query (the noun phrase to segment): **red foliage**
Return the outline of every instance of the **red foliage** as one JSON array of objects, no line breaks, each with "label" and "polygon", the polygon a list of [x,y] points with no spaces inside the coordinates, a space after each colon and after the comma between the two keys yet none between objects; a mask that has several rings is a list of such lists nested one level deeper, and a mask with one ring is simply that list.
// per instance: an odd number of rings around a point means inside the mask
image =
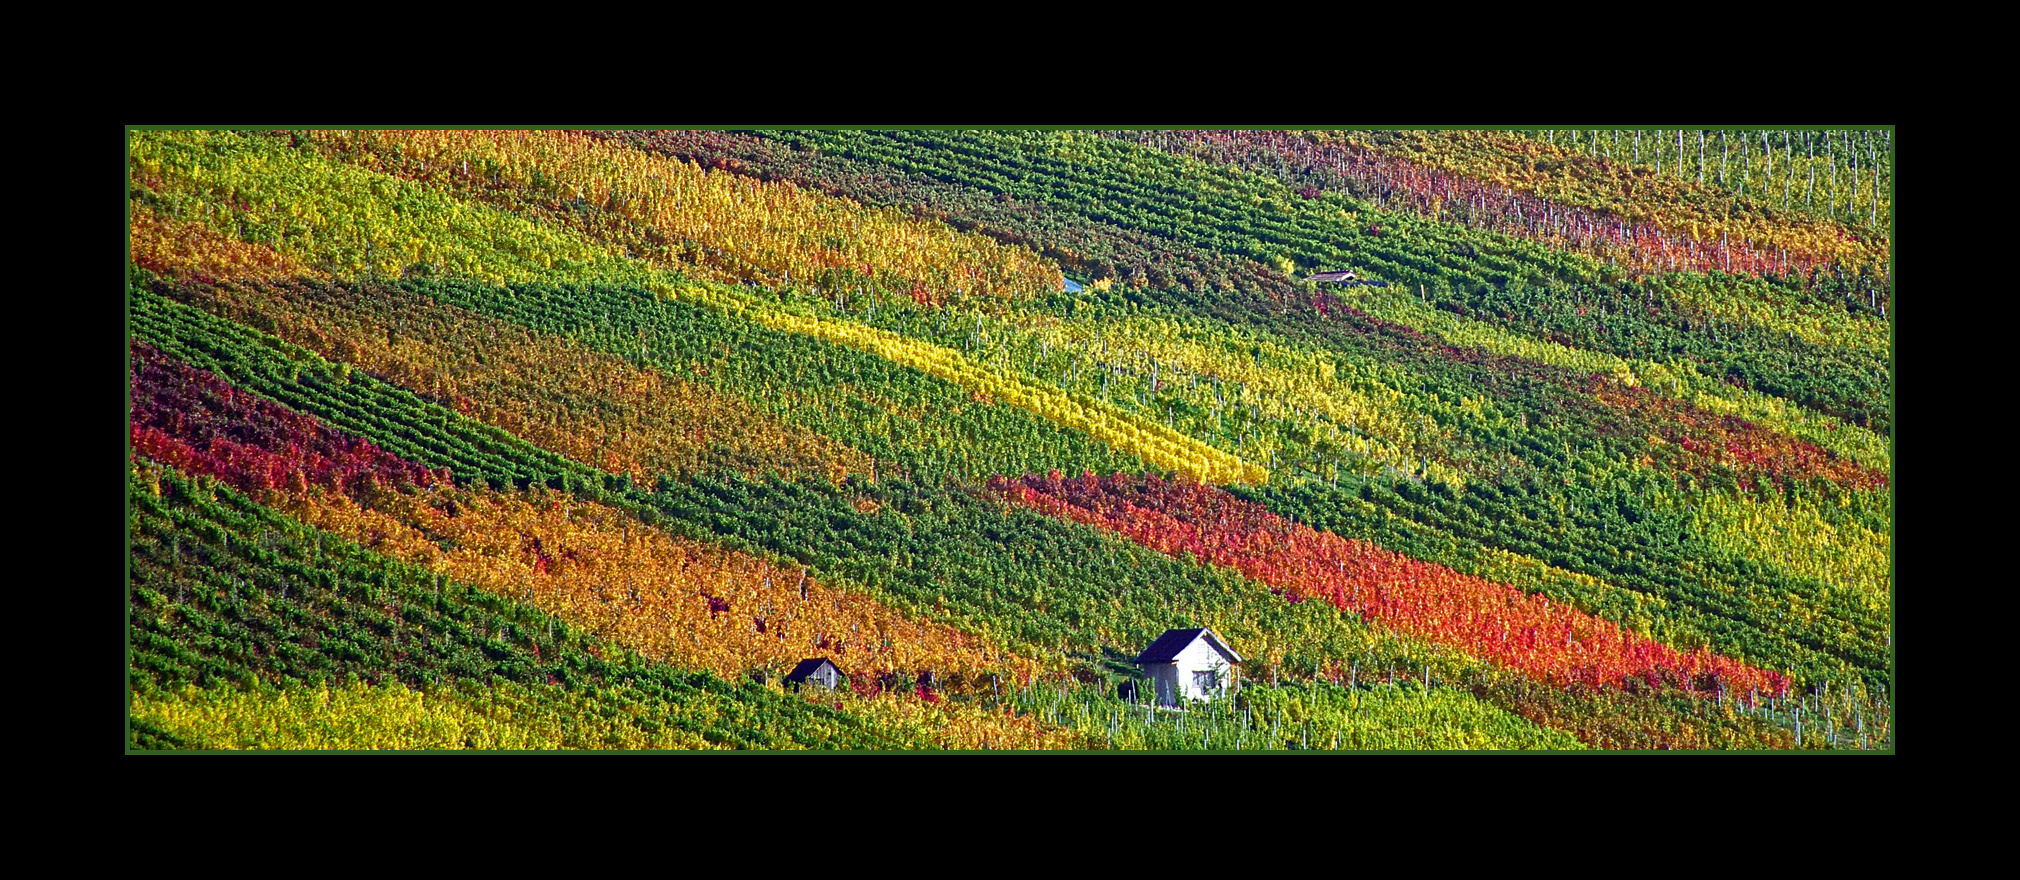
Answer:
[{"label": "red foliage", "polygon": [[133,405],[130,429],[134,451],[189,473],[211,474],[253,494],[285,488],[299,490],[315,484],[351,494],[365,494],[384,489],[410,489],[448,481],[447,471],[431,471],[364,440],[323,426],[319,421],[233,387],[212,374],[166,357],[142,341],[132,347]]},{"label": "red foliage", "polygon": [[[1173,151],[1249,168],[1302,170],[1301,180],[1311,180],[1298,193],[1310,199],[1329,189],[1375,200],[1386,209],[1400,209],[1591,253],[1623,256],[1624,262],[1645,270],[1724,271],[1756,275],[1802,273],[1831,265],[1829,254],[1792,252],[1744,240],[1698,239],[1681,230],[1666,230],[1653,221],[1630,219],[1611,212],[1569,205],[1350,143],[1317,143],[1293,131],[1176,131],[1164,136],[1183,139],[1183,145]],[[1633,196],[1632,178],[1624,178],[1625,194]],[[1367,233],[1380,236],[1380,227],[1370,226]]]},{"label": "red foliage", "polygon": [[1290,523],[1259,505],[1240,500],[1213,486],[1164,480],[1153,475],[1139,481],[1121,476],[1063,479],[1056,471],[1044,476],[992,480],[991,487],[1012,500],[1046,513],[1118,533],[1160,552],[1233,568],[1269,585],[1290,599],[1323,599],[1386,624],[1563,687],[1576,683],[1624,688],[1633,680],[1700,691],[1784,691],[1785,677],[1704,651],[1684,652],[1634,634],[1609,621],[1517,589],[1402,556],[1369,543]]},{"label": "red foliage", "polygon": [[1820,477],[1853,489],[1884,488],[1888,483],[1887,473],[1842,459],[1823,448],[1765,428],[1741,418],[1710,413],[1689,404],[1658,396],[1644,389],[1630,388],[1596,379],[1587,388],[1608,406],[1633,413],[1642,423],[1659,426],[1660,436],[1681,450],[1680,463],[1684,471],[1700,475],[1719,466],[1733,471],[1742,484],[1782,478]]}]

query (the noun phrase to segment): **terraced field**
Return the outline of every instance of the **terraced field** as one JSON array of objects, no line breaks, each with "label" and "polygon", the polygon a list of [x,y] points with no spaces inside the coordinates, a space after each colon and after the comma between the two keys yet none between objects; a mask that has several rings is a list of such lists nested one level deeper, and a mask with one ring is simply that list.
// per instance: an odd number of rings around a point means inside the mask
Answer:
[{"label": "terraced field", "polygon": [[[251,749],[1893,750],[1891,129],[1698,131],[128,131],[128,750]],[[1167,629],[1209,627],[1243,656],[1235,695],[1175,713],[1142,702],[1133,658]],[[842,688],[790,687],[785,674],[815,656],[842,669]]]}]

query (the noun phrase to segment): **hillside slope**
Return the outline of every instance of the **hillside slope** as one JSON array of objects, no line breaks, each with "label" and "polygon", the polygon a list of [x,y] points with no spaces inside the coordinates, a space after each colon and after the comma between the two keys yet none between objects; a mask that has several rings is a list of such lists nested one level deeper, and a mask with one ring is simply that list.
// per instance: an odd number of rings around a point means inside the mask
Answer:
[{"label": "hillside slope", "polygon": [[[1703,132],[1635,132],[129,132],[129,749],[545,749],[1892,749],[1891,132]],[[1246,657],[1237,698],[1182,714],[1125,698],[1134,655],[1168,628],[1211,627]],[[848,675],[835,692],[783,685],[798,660],[826,656]],[[1350,286],[1304,279],[1353,268]]]}]

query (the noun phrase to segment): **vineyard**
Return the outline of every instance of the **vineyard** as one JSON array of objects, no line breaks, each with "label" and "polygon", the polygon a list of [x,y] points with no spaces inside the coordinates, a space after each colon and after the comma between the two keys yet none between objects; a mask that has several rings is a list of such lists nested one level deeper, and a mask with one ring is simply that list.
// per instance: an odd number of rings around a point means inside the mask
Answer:
[{"label": "vineyard", "polygon": [[[1894,750],[1892,128],[1471,131],[127,131],[127,751],[182,750]],[[1207,627],[1243,657],[1230,696],[1159,706],[1134,659],[1165,631]],[[834,689],[787,680],[805,658],[828,658],[844,677]]]}]

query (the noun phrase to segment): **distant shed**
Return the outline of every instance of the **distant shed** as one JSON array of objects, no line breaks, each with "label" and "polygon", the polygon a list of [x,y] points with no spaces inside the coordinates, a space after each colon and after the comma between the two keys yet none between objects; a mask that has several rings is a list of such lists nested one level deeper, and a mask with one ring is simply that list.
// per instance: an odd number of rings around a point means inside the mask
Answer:
[{"label": "distant shed", "polygon": [[1305,280],[1315,282],[1332,282],[1344,287],[1389,287],[1389,282],[1384,281],[1360,279],[1356,272],[1349,270],[1323,272],[1308,276]]},{"label": "distant shed", "polygon": [[1179,705],[1181,700],[1206,700],[1233,694],[1237,686],[1236,673],[1242,659],[1208,628],[1168,630],[1138,656],[1134,661],[1154,683],[1158,701],[1162,705]]},{"label": "distant shed", "polygon": [[798,685],[805,682],[811,682],[832,690],[838,685],[841,675],[837,667],[825,658],[803,659],[785,679],[788,685]]}]

